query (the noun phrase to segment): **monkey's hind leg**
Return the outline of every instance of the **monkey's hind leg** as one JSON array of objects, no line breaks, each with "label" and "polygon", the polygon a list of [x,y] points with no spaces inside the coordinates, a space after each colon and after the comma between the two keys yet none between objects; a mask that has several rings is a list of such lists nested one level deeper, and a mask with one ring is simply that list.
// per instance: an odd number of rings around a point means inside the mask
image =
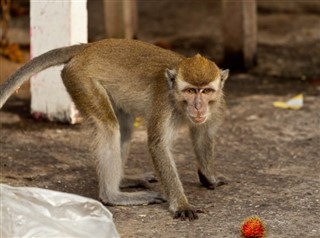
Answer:
[{"label": "monkey's hind leg", "polygon": [[94,131],[94,147],[97,160],[97,171],[99,179],[99,196],[102,202],[109,205],[140,205],[156,203],[160,203],[164,201],[159,193],[146,191],[129,193],[120,191],[120,183],[122,178],[123,166],[121,155],[120,127],[109,98],[106,91],[101,84],[82,74],[78,73],[70,68],[66,67],[62,73],[63,80],[66,87],[77,107],[85,117],[89,119]]},{"label": "monkey's hind leg", "polygon": [[108,139],[106,138],[100,140],[100,136],[104,137],[106,135],[101,133],[102,131],[101,129],[98,136],[98,138],[96,150],[98,162],[98,167],[97,167],[99,178],[100,188],[100,192],[99,196],[101,200],[104,204],[111,205],[140,205],[149,204],[160,203],[165,201],[160,194],[155,192],[149,191],[144,191],[128,193],[129,192],[121,192],[119,188],[122,177],[122,173],[123,169],[121,156],[120,149],[120,135],[119,130],[113,132],[114,137],[109,135]]},{"label": "monkey's hind leg", "polygon": [[[129,155],[130,149],[131,140],[133,131],[134,117],[121,109],[117,109],[116,111],[116,115],[120,125],[121,143],[121,154],[123,166],[123,171]],[[127,175],[122,178],[120,187],[123,188],[150,188],[149,183],[153,182],[157,182],[156,178],[153,172],[149,172],[144,174],[138,175]]]},{"label": "monkey's hind leg", "polygon": [[153,183],[158,182],[158,181],[154,173],[152,172],[148,172],[141,175],[127,175],[123,177],[121,183],[120,187],[123,188],[144,188],[149,189],[150,187],[150,183]]}]

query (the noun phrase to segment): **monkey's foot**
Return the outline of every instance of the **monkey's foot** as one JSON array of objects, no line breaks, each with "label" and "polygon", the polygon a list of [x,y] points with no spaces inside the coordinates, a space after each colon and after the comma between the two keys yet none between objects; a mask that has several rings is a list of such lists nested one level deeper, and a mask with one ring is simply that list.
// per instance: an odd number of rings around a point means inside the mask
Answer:
[{"label": "monkey's foot", "polygon": [[120,188],[150,188],[149,182],[150,183],[157,182],[157,180],[154,174],[155,173],[149,172],[147,173],[146,173],[142,176],[126,176],[122,179],[121,183]]},{"label": "monkey's foot", "polygon": [[198,169],[198,173],[199,179],[203,186],[204,186],[209,189],[214,189],[219,186],[221,186],[227,184],[227,180],[225,178],[221,177],[218,177],[216,180],[213,176],[208,178],[199,170]]},{"label": "monkey's foot", "polygon": [[184,209],[180,209],[174,212],[174,219],[180,219],[184,221],[185,220],[193,221],[194,220],[198,219],[197,210],[191,208],[188,208]]},{"label": "monkey's foot", "polygon": [[100,199],[102,203],[106,205],[117,206],[143,205],[154,204],[162,203],[166,201],[161,194],[156,192],[151,191],[142,191],[140,192],[134,192],[130,193],[126,192],[120,192],[106,196],[101,196],[100,194]]}]

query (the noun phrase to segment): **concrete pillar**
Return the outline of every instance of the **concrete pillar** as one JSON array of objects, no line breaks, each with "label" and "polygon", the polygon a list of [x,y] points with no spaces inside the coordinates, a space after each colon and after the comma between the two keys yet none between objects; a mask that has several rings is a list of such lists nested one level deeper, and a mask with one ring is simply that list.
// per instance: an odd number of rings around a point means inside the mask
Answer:
[{"label": "concrete pillar", "polygon": [[[75,0],[61,1],[57,0],[43,1],[31,0],[30,4],[30,8],[31,27],[30,31],[31,37],[31,58],[39,55],[55,48],[67,46],[75,44],[87,42],[87,11],[86,0]],[[34,117],[42,118],[66,122],[75,123],[77,118],[77,111],[70,97],[67,93],[60,76],[62,66],[48,69],[33,77],[31,81],[31,111]]]},{"label": "concrete pillar", "polygon": [[137,31],[137,23],[138,19],[137,14],[137,4],[136,0],[109,0],[104,2],[104,7],[105,21],[107,37],[110,38],[125,38],[130,39],[135,38]]},{"label": "concrete pillar", "polygon": [[256,0],[223,0],[223,15],[222,17],[224,45],[224,62],[227,67],[242,68],[248,68],[256,64],[257,44],[257,13]]}]

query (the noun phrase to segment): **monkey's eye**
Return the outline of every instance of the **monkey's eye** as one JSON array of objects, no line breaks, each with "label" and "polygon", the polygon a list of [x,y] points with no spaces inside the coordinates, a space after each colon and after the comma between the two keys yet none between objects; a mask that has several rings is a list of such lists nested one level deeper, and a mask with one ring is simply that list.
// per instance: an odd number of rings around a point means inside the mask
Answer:
[{"label": "monkey's eye", "polygon": [[206,88],[202,90],[202,93],[205,94],[213,93],[216,91],[214,89],[210,88]]},{"label": "monkey's eye", "polygon": [[196,94],[197,92],[198,91],[194,88],[188,88],[183,91],[190,94]]}]

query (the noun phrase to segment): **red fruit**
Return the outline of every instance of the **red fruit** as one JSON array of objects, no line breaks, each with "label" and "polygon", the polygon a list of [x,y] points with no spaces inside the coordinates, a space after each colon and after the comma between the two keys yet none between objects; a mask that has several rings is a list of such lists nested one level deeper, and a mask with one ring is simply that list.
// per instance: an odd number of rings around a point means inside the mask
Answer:
[{"label": "red fruit", "polygon": [[241,229],[242,236],[245,238],[261,238],[265,237],[266,233],[266,229],[264,224],[263,223],[260,218],[256,217],[249,217],[251,218],[247,218],[243,223]]}]

